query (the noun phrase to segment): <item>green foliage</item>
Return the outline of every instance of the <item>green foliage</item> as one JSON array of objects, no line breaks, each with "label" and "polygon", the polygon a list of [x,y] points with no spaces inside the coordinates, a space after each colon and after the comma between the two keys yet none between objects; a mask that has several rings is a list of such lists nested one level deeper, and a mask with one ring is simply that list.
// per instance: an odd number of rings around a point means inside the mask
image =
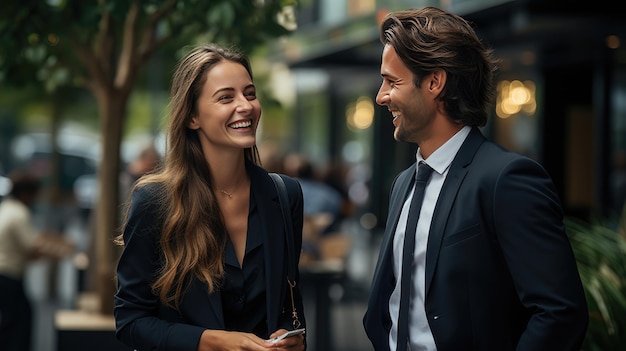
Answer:
[{"label": "green foliage", "polygon": [[[142,59],[146,60],[156,50],[162,48],[171,53],[182,46],[193,44],[200,35],[201,40],[236,46],[246,53],[269,39],[289,33],[281,16],[286,6],[295,6],[295,0],[146,0],[142,1],[120,0],[86,1],[80,0],[10,0],[4,2],[0,17],[0,81],[19,86],[32,81],[44,81],[48,90],[64,85],[83,85],[95,75],[114,76],[123,44],[132,44],[137,51],[146,50]],[[85,55],[95,55],[100,64],[97,68],[85,66]],[[127,43],[129,27],[124,27],[132,17],[135,21],[132,30],[136,37],[135,42]],[[136,18],[130,15],[134,4],[138,4]]]},{"label": "green foliage", "polygon": [[626,350],[626,241],[614,230],[600,223],[588,223],[574,219],[567,219],[566,224],[566,229],[572,245],[585,291],[589,309],[590,321],[583,349],[593,351]]},{"label": "green foliage", "polygon": [[[171,78],[172,67],[179,58],[185,54],[188,46],[201,42],[215,42],[236,47],[249,54],[271,38],[289,33],[292,28],[285,24],[285,7],[297,5],[295,0],[115,0],[92,1],[74,0],[9,0],[4,2],[0,16],[0,90],[5,91],[16,87],[32,98],[26,105],[36,102],[45,104],[62,97],[61,104],[66,105],[64,119],[76,119],[69,114],[80,101],[76,99],[78,92],[70,87],[90,88],[91,92],[110,90],[115,84],[120,85],[114,78],[119,70],[129,69],[135,75],[127,80],[132,85],[135,81],[140,91],[148,87],[152,94],[161,94],[157,89],[167,92],[166,84]],[[147,119],[142,115],[150,116],[147,120],[159,119],[157,106],[137,110],[132,98],[129,102],[130,121],[126,124],[131,132]],[[133,49],[130,68],[120,68],[120,62],[129,40]],[[83,122],[98,127],[97,114],[91,111],[78,115]],[[128,21],[132,16],[134,4],[138,4],[131,37],[128,33]],[[123,122],[127,116],[118,116]],[[18,119],[24,118],[12,113]]]}]

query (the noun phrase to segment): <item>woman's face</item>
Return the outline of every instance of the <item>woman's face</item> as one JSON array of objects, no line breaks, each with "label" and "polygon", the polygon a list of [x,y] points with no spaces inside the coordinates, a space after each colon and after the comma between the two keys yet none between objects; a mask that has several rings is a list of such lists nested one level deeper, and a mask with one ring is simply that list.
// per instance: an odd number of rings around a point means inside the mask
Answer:
[{"label": "woman's face", "polygon": [[197,115],[192,117],[188,127],[198,132],[204,150],[235,148],[240,149],[252,147],[256,142],[256,131],[261,115],[261,107],[256,95],[256,89],[248,72],[241,64],[229,61],[224,61],[217,64],[209,70],[200,96],[197,101]]}]

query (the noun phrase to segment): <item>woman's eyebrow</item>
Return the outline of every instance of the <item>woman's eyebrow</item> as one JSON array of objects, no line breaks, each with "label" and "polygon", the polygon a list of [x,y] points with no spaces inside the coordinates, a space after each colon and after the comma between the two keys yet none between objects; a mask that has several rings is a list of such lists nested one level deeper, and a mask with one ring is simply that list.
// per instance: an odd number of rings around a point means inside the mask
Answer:
[{"label": "woman's eyebrow", "polygon": [[215,91],[212,95],[213,97],[223,92],[231,92],[235,90],[234,88],[230,87],[224,87],[226,88],[221,88]]}]

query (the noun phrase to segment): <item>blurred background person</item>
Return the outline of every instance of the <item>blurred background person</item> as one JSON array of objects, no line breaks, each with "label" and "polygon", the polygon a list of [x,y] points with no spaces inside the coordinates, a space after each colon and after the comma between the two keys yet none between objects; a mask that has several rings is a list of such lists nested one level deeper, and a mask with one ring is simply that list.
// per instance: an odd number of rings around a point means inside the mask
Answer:
[{"label": "blurred background person", "polygon": [[321,259],[319,243],[322,236],[332,231],[337,227],[342,215],[343,207],[343,198],[340,192],[322,181],[318,178],[312,163],[305,155],[296,152],[285,155],[283,162],[283,169],[286,174],[298,179],[301,185],[303,196],[304,217],[303,232],[303,243],[301,264],[305,265],[314,261]]},{"label": "blurred background person", "polygon": [[304,197],[304,215],[311,215],[326,214],[330,216],[329,222],[323,231],[326,232],[334,228],[337,223],[340,219],[343,212],[343,195],[336,189],[319,179],[312,163],[305,155],[298,153],[290,153],[285,156],[283,164],[285,173],[298,179],[301,184]]},{"label": "blurred background person", "polygon": [[120,175],[120,201],[126,201],[136,181],[145,174],[153,171],[158,166],[161,161],[161,155],[152,142],[144,147],[140,152],[126,167]]},{"label": "blurred background person", "polygon": [[347,174],[350,170],[344,163],[338,160],[332,160],[321,175],[321,181],[333,188],[341,195],[342,199],[340,217],[335,221],[337,224],[335,228],[330,228],[333,230],[339,230],[338,225],[340,225],[342,221],[351,217],[355,214],[357,207],[354,201],[350,197],[346,180],[348,178]]},{"label": "blurred background person", "polygon": [[68,256],[73,251],[73,244],[59,235],[40,234],[33,224],[31,208],[38,197],[40,189],[40,180],[28,172],[16,171],[10,175],[11,189],[6,197],[0,203],[0,351],[31,351],[32,307],[24,287],[24,274],[29,263],[36,259],[45,257],[60,258]]}]

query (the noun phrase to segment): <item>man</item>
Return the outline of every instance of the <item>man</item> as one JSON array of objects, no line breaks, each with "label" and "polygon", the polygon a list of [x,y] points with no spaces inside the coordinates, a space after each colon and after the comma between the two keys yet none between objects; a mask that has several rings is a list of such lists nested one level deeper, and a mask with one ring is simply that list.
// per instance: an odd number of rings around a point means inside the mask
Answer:
[{"label": "man", "polygon": [[[392,186],[387,226],[374,275],[368,308],[364,318],[366,332],[376,350],[432,350],[447,351],[470,350],[579,350],[587,327],[588,315],[584,292],[571,248],[564,229],[562,209],[549,175],[539,164],[523,156],[509,152],[485,139],[478,128],[486,124],[487,112],[494,95],[494,74],[496,63],[491,51],[485,48],[469,24],[460,17],[432,7],[391,13],[383,19],[380,31],[383,48],[381,70],[383,81],[376,98],[378,104],[387,107],[393,117],[395,140],[418,144],[416,163],[398,175]],[[416,164],[427,164],[433,170],[427,181],[416,229],[408,229],[407,238],[415,237],[414,250],[407,265],[402,264],[405,229],[415,186]],[[401,266],[410,267],[409,293],[402,292]],[[406,311],[407,328],[399,324],[399,316]],[[409,296],[407,308],[402,301],[402,295]]]}]

